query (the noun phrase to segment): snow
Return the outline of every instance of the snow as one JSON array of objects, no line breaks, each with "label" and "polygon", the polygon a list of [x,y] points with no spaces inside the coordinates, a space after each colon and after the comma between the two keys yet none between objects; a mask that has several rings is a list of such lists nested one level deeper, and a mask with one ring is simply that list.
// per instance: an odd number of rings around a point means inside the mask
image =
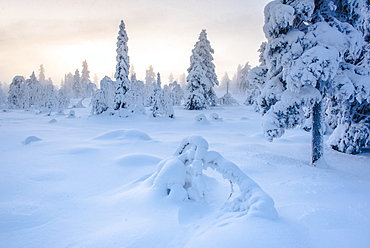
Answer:
[{"label": "snow", "polygon": [[[216,107],[199,111],[189,111],[180,106],[175,107],[176,119],[152,118],[147,115],[134,115],[124,119],[114,116],[91,116],[89,108],[74,108],[76,118],[70,118],[66,115],[35,115],[35,111],[11,110],[0,113],[0,247],[111,247],[311,247],[368,247],[370,223],[370,155],[366,153],[356,155],[342,154],[325,147],[325,158],[328,168],[321,169],[310,166],[310,134],[300,129],[286,130],[284,137],[271,143],[264,138],[260,125],[262,117],[250,107],[237,105]],[[186,153],[194,158],[193,167],[199,169],[197,162],[204,161],[209,167],[200,167],[203,185],[198,185],[196,189],[205,191],[204,198],[198,201],[187,199],[183,185],[187,178],[183,178],[185,157],[180,156]],[[244,211],[233,211],[230,207],[245,188],[252,188],[250,202],[261,199],[274,204],[278,216],[248,214]],[[216,112],[224,121],[215,121],[211,118],[206,125],[193,125],[197,115],[212,116]],[[238,175],[243,177],[245,184],[233,187],[225,175]],[[161,188],[163,184],[171,187],[170,194]],[[183,149],[188,142],[201,149],[194,150],[195,146]],[[259,213],[270,213],[262,205]],[[83,105],[88,107],[89,99],[84,99]],[[238,173],[225,173],[230,170]]]}]

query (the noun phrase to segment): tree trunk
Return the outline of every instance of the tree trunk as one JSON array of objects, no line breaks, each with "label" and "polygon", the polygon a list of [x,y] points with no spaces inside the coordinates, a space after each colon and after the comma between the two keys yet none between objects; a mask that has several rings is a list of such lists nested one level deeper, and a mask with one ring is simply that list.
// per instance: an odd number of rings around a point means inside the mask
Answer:
[{"label": "tree trunk", "polygon": [[[312,157],[311,162],[313,166],[318,167],[325,167],[326,165],[325,161],[323,157],[324,153],[323,141],[324,137],[323,122],[323,103],[321,98],[320,100],[314,103],[312,111]],[[322,82],[318,82],[316,87],[322,94]]]}]

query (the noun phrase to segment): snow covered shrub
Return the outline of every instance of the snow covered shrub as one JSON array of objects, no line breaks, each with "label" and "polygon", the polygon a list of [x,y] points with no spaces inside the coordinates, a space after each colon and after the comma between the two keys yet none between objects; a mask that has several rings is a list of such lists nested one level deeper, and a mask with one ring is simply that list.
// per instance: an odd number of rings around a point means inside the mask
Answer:
[{"label": "snow covered shrub", "polygon": [[74,110],[70,110],[68,116],[68,118],[75,118],[76,117],[75,112]]},{"label": "snow covered shrub", "polygon": [[370,148],[370,123],[345,123],[339,125],[334,131],[326,143],[329,145],[335,150],[342,152],[353,154],[361,153],[363,148]]},{"label": "snow covered shrub", "polygon": [[219,117],[220,116],[216,113],[211,113],[209,116],[209,117],[211,120],[222,121],[223,119]]},{"label": "snow covered shrub", "polygon": [[192,135],[183,139],[178,147],[172,157],[162,160],[158,165],[157,170],[153,176],[153,188],[173,199],[182,201],[183,200],[203,201],[207,193],[207,184],[203,176],[203,170],[210,168],[220,173],[224,179],[229,180],[231,184],[237,184],[240,190],[240,195],[231,202],[224,205],[231,211],[244,212],[249,215],[262,217],[273,218],[277,217],[277,213],[274,207],[274,202],[256,183],[240,170],[238,166],[223,157],[217,152],[208,150],[209,146],[207,141],[200,136]]},{"label": "snow covered shrub", "polygon": [[200,114],[196,116],[195,117],[194,119],[196,123],[209,124],[207,117],[203,114]]}]

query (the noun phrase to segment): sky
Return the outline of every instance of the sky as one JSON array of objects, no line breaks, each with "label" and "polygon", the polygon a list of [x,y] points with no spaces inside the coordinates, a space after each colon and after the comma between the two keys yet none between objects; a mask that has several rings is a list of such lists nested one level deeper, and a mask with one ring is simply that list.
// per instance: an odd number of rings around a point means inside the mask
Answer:
[{"label": "sky", "polygon": [[29,78],[34,70],[37,76],[42,63],[47,78],[51,78],[54,84],[59,84],[67,72],[74,73],[76,69],[82,70],[82,61],[87,60],[92,79],[96,73],[100,81],[105,75],[110,77],[114,74],[116,63],[116,43],[120,20],[124,20],[128,37],[128,54],[138,78],[143,80],[147,69],[152,65],[156,73],[160,72],[163,83],[167,83],[170,73],[176,79],[188,70],[191,53],[202,29],[206,29],[211,46],[216,51],[213,55],[218,77],[220,81],[226,72],[232,77],[239,64],[244,65],[247,61],[253,66],[258,65],[258,47],[265,39],[262,29],[263,25],[263,8],[271,0],[89,0],[65,0],[61,1],[39,0],[0,0],[0,81],[9,84],[14,76],[19,75]]}]

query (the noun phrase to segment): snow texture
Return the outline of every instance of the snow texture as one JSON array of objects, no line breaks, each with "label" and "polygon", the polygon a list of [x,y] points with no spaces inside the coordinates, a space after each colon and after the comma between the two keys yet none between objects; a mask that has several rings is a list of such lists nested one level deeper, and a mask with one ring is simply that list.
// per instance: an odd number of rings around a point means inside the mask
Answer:
[{"label": "snow texture", "polygon": [[231,184],[237,184],[240,190],[240,196],[236,197],[231,203],[226,204],[228,208],[232,211],[244,212],[249,215],[268,218],[277,218],[277,213],[275,209],[273,200],[251,179],[244,173],[240,169],[237,165],[222,157],[218,152],[212,151],[208,151],[208,142],[200,136],[192,135],[183,139],[173,156],[160,162],[156,173],[153,185],[155,189],[161,190],[164,194],[166,191],[170,198],[180,200],[184,200],[188,199],[198,201],[204,199],[207,189],[207,185],[203,177],[203,170],[210,168],[220,173],[224,179],[229,180]]}]

